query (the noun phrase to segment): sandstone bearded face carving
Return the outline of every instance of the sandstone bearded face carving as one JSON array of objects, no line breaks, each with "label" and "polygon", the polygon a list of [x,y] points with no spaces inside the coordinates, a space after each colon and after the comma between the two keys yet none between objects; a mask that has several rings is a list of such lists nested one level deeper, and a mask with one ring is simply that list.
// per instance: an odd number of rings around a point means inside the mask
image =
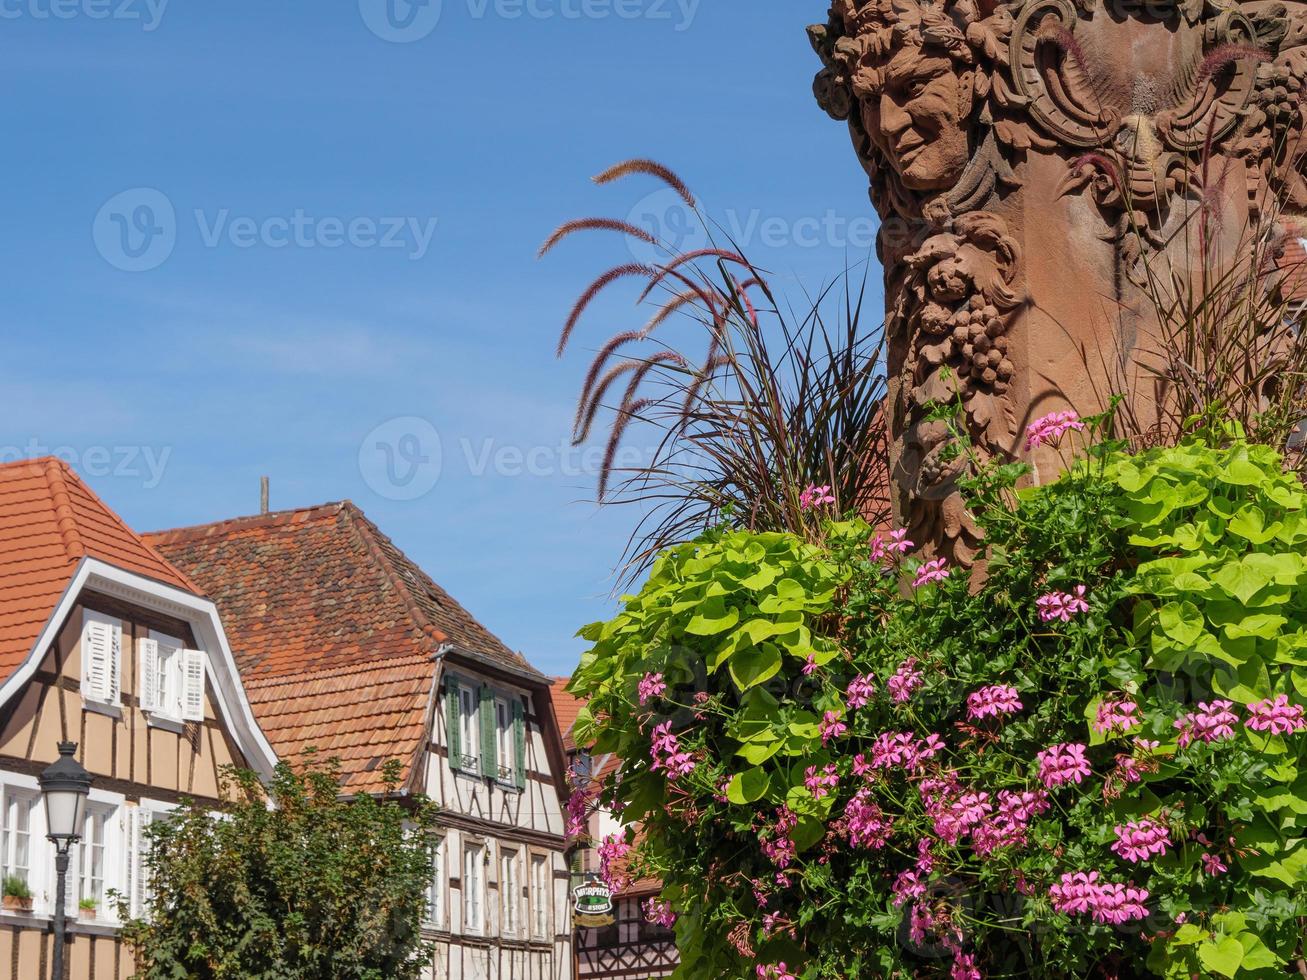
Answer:
[{"label": "sandstone bearded face carving", "polygon": [[877,50],[853,79],[867,132],[903,185],[910,190],[926,191],[952,188],[961,176],[971,158],[970,131],[974,103],[972,57],[963,37],[941,8],[908,2],[896,6],[896,20],[888,38],[898,42],[882,53]]},{"label": "sandstone bearded face carving", "polygon": [[1258,220],[1273,192],[1291,208],[1307,208],[1304,126],[1307,2],[1295,0],[833,0],[828,23],[809,30],[824,67],[814,84],[818,100],[831,116],[846,121],[883,225],[879,253],[886,267],[891,453],[899,519],[939,552],[969,561],[975,544],[953,484],[965,465],[938,419],[939,402],[956,402],[979,458],[1023,458],[1022,430],[1036,416],[1067,407],[1096,413],[1149,344],[1149,323],[1139,311],[1143,260],[1187,242],[1185,223],[1198,211],[1209,228]]}]

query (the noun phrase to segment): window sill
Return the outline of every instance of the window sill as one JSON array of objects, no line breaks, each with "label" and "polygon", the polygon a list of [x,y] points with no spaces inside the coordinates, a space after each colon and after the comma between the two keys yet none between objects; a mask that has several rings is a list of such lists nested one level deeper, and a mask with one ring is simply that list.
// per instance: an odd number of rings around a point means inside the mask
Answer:
[{"label": "window sill", "polygon": [[83,710],[104,715],[117,720],[122,720],[122,706],[89,700],[84,698],[83,701]]},{"label": "window sill", "polygon": [[150,727],[165,730],[180,735],[184,733],[185,722],[169,716],[155,713],[147,713],[147,723]]}]

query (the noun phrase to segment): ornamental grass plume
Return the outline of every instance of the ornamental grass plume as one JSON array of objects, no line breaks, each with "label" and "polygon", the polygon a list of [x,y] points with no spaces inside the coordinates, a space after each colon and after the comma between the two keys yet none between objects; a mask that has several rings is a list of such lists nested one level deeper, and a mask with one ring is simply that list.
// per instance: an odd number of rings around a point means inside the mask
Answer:
[{"label": "ornamental grass plume", "polygon": [[[624,553],[622,582],[645,572],[660,551],[723,522],[756,531],[785,531],[816,539],[822,533],[812,512],[858,513],[879,524],[889,518],[883,329],[863,322],[867,266],[855,283],[852,270],[794,308],[775,294],[765,275],[730,241],[683,252],[627,221],[589,217],[563,224],[547,238],[541,254],[553,253],[579,234],[609,233],[623,236],[654,260],[617,264],[590,283],[570,310],[557,341],[560,357],[572,344],[585,316],[601,295],[635,280],[637,307],[651,307],[640,326],[620,330],[598,345],[581,385],[571,438],[578,446],[603,430],[604,453],[596,488],[601,504],[634,504],[642,514]],[[711,238],[723,236],[701,214],[685,182],[666,167],[649,160],[629,160],[602,173],[595,180],[605,185],[638,176],[655,178],[674,191]],[[641,438],[639,463],[619,467],[619,448]],[[675,323],[691,326],[691,331],[671,332]]]}]

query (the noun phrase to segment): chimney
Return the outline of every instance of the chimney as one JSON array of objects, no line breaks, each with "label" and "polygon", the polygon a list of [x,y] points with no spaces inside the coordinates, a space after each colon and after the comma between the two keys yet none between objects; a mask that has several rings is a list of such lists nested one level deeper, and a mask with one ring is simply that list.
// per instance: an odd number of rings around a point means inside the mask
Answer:
[{"label": "chimney", "polygon": [[265,515],[269,513],[270,493],[270,478],[267,476],[261,476],[261,483],[260,514]]}]

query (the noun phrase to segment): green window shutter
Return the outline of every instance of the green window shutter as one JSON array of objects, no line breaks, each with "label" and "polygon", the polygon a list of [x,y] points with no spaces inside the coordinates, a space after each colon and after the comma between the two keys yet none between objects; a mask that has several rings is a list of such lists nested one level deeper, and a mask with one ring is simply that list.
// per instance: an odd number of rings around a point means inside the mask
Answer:
[{"label": "green window shutter", "polygon": [[523,701],[518,697],[512,701],[514,733],[514,755],[515,763],[514,782],[519,789],[525,789],[525,716]]},{"label": "green window shutter", "polygon": [[482,760],[481,767],[484,776],[494,779],[498,777],[498,764],[496,742],[496,724],[494,700],[494,692],[487,686],[482,686],[480,693],[480,701],[479,722]]},{"label": "green window shutter", "polygon": [[460,707],[459,686],[454,678],[448,677],[446,683],[446,699],[445,712],[448,760],[451,768],[457,770],[461,768],[462,756],[462,748],[460,738]]}]

